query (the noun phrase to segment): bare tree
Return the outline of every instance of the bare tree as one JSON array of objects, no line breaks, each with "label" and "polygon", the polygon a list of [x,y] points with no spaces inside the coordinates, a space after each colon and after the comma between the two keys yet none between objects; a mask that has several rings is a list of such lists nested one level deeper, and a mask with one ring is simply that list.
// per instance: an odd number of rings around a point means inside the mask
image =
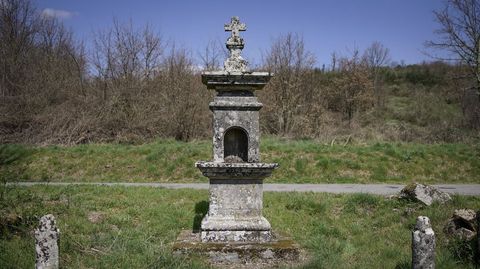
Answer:
[{"label": "bare tree", "polygon": [[336,71],[337,63],[337,54],[338,53],[335,52],[331,53],[331,71],[334,72]]},{"label": "bare tree", "polygon": [[375,40],[372,45],[365,50],[363,57],[368,67],[371,71],[371,75],[373,79],[373,86],[376,104],[377,107],[382,107],[384,104],[384,94],[380,79],[380,75],[381,67],[388,65],[390,60],[389,49],[379,42]]},{"label": "bare tree", "polygon": [[313,66],[315,62],[315,58],[313,54],[307,50],[302,37],[297,34],[290,33],[281,36],[274,41],[264,61],[264,65],[270,72],[274,72],[275,76],[266,88],[265,92],[270,98],[265,100],[265,102],[272,102],[265,111],[270,111],[269,128],[272,133],[288,134],[295,126],[295,122],[294,118],[301,113],[300,110],[306,109],[304,100],[312,97],[309,91],[313,90],[308,77],[313,74]]},{"label": "bare tree", "polygon": [[220,68],[222,59],[223,58],[222,47],[220,44],[220,42],[216,41],[210,40],[205,47],[203,51],[198,53],[203,69],[208,71],[217,70]]},{"label": "bare tree", "polygon": [[183,48],[178,49],[173,44],[170,51],[163,61],[162,76],[158,79],[162,80],[164,96],[164,120],[163,118],[164,131],[167,135],[175,138],[176,140],[187,141],[202,135],[204,131],[208,129],[208,122],[209,112],[205,103],[207,103],[211,92],[206,90],[202,85],[198,75],[195,74],[195,69],[191,55],[189,51]]},{"label": "bare tree", "polygon": [[161,35],[154,33],[151,29],[149,25],[146,25],[142,32],[143,43],[142,44],[142,49],[140,53],[140,57],[143,63],[144,75],[143,77],[146,79],[151,79],[155,74],[161,64],[161,58],[163,54],[165,48],[163,44]]},{"label": "bare tree", "polygon": [[475,87],[480,94],[480,0],[448,0],[445,9],[438,11],[434,11],[436,19],[440,27],[435,33],[439,36],[439,40],[427,42],[427,46],[435,48],[448,50],[456,56],[454,59],[460,61],[469,67],[470,74],[475,80]]},{"label": "bare tree", "polygon": [[5,0],[0,2],[0,57],[1,85],[2,96],[18,95],[21,90],[25,88],[24,84],[26,81],[24,70],[29,64],[28,55],[32,50],[39,25],[39,15],[29,1],[19,0]]},{"label": "bare tree", "polygon": [[[428,41],[426,45],[430,47],[450,51],[454,56],[454,60],[460,61],[468,67],[468,77],[472,78],[474,83],[474,89],[476,90],[477,100],[474,102],[478,105],[473,106],[475,111],[467,113],[474,117],[469,120],[474,127],[480,127],[480,0],[447,0],[444,10],[434,11],[435,17],[440,27],[435,33],[440,37],[435,41]],[[470,97],[471,99],[471,94],[465,95]]]},{"label": "bare tree", "polygon": [[96,32],[94,36],[94,49],[92,53],[91,61],[96,72],[96,76],[102,79],[104,83],[103,90],[103,98],[107,100],[107,91],[129,91],[127,94],[139,93],[144,89],[137,84],[152,78],[155,71],[161,66],[161,59],[164,48],[159,35],[154,33],[148,25],[140,29],[134,29],[132,23],[123,24],[114,19],[113,27],[109,30]]},{"label": "bare tree", "polygon": [[373,104],[372,100],[373,90],[373,85],[369,75],[369,70],[364,58],[360,57],[358,49],[354,49],[351,57],[344,57],[339,59],[339,76],[336,77],[333,82],[333,94],[339,102],[338,103],[340,109],[350,124],[355,112],[369,110]]}]

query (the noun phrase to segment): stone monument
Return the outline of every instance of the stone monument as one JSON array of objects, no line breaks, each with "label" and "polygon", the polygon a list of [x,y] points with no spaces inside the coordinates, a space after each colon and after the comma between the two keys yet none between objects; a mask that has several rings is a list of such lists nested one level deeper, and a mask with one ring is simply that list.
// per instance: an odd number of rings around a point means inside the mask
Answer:
[{"label": "stone monument", "polygon": [[202,73],[202,82],[210,89],[217,90],[217,95],[214,100],[209,106],[213,113],[213,162],[197,162],[196,165],[210,181],[210,193],[209,210],[201,224],[201,239],[205,242],[232,241],[257,241],[262,242],[271,240],[270,223],[262,216],[263,198],[263,179],[269,176],[278,165],[274,163],[260,163],[259,140],[259,111],[262,106],[252,92],[262,89],[271,78],[271,74],[264,72],[247,72],[247,63],[241,56],[241,51],[244,46],[244,41],[239,35],[239,31],[246,31],[246,25],[239,22],[238,17],[233,17],[230,24],[225,25],[225,31],[231,31],[231,35],[225,44],[231,54],[224,64],[225,71],[207,72]]},{"label": "stone monument", "polygon": [[249,72],[247,62],[241,57],[241,52],[244,47],[244,41],[239,32],[246,30],[246,25],[240,22],[239,17],[233,17],[230,23],[225,25],[224,30],[232,32],[225,45],[231,53],[224,63],[224,70],[203,72],[202,81],[208,88],[217,91],[216,98],[208,105],[213,113],[213,161],[200,161],[195,164],[210,181],[209,209],[201,224],[199,235],[191,234],[189,238],[186,233],[180,235],[174,247],[176,251],[184,252],[192,250],[196,252],[207,252],[216,258],[224,256],[231,260],[245,261],[252,258],[269,259],[280,261],[284,258],[291,260],[298,258],[298,246],[289,240],[272,233],[270,222],[262,215],[263,203],[263,181],[279,164],[260,162],[259,141],[260,137],[259,122],[259,111],[263,106],[254,94],[254,90],[261,90],[268,82],[273,75],[267,72]]}]

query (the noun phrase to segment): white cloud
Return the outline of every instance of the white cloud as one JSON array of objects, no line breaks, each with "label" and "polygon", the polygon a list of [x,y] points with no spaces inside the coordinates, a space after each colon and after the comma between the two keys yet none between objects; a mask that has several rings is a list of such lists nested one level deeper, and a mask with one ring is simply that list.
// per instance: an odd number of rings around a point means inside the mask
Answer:
[{"label": "white cloud", "polygon": [[46,8],[42,11],[42,15],[46,17],[49,17],[61,19],[66,19],[70,18],[76,14],[74,13],[69,11],[63,10],[54,9],[50,8]]}]

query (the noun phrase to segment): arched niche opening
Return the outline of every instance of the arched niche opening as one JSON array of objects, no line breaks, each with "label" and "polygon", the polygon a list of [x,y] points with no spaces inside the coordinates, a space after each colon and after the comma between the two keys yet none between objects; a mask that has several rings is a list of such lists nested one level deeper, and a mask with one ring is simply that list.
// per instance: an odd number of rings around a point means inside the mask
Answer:
[{"label": "arched niche opening", "polygon": [[248,162],[248,136],[245,130],[241,128],[237,127],[232,127],[225,132],[224,139],[224,162]]}]

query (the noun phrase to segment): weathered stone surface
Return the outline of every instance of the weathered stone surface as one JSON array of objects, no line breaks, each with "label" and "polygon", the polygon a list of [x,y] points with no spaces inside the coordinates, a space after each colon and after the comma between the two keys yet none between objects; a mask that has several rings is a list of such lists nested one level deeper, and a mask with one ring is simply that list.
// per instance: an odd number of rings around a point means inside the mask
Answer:
[{"label": "weathered stone surface", "polygon": [[422,269],[435,268],[435,235],[433,230],[432,230],[429,218],[424,216],[419,216],[417,219],[416,225],[412,234],[412,269]]},{"label": "weathered stone surface", "polygon": [[476,221],[476,211],[469,209],[459,209],[455,210],[453,216],[449,220],[445,226],[444,230],[447,235],[454,236],[466,240],[470,240],[474,238],[477,234]]},{"label": "weathered stone surface", "polygon": [[[214,132],[213,141],[213,157],[215,162],[223,162],[224,160],[225,150],[228,145],[228,134],[234,132],[241,132],[241,135],[245,137],[245,143],[239,146],[239,150],[245,150],[248,156],[246,161],[251,163],[260,161],[259,142],[260,135],[259,118],[259,108],[251,106],[252,102],[252,99],[256,101],[256,97],[216,97],[214,102],[210,104],[213,112],[213,128]],[[236,106],[235,108],[234,106],[219,108],[221,101],[218,99],[223,99],[223,105],[227,102]]]},{"label": "weathered stone surface", "polygon": [[39,226],[34,230],[36,245],[35,244],[36,256],[36,269],[57,269],[59,266],[59,252],[58,243],[60,235],[60,232],[56,224],[55,217],[50,214],[44,216],[40,218]]},{"label": "weathered stone surface", "polygon": [[406,186],[400,193],[400,197],[419,201],[429,206],[434,202],[444,203],[451,200],[450,194],[443,192],[432,186],[414,183]]},{"label": "weathered stone surface", "polygon": [[[208,213],[201,222],[201,239],[205,242],[224,242],[228,241],[241,242],[265,242],[271,239],[270,231],[271,227],[270,223],[262,216],[263,202],[263,185],[261,179],[213,179],[210,176],[210,190],[209,209]],[[224,172],[222,177],[229,176],[230,172]]]},{"label": "weathered stone surface", "polygon": [[235,231],[207,231],[205,230],[201,232],[201,242],[238,242],[255,243],[259,243],[270,242],[273,240],[273,236],[270,230],[264,231],[249,231],[245,230]]},{"label": "weathered stone surface", "polygon": [[244,162],[244,160],[238,156],[232,155],[230,155],[224,158],[224,160],[225,163],[240,163]]},{"label": "weathered stone surface", "polygon": [[225,24],[224,28],[226,32],[227,31],[231,31],[231,36],[227,39],[226,46],[230,52],[230,56],[228,57],[224,63],[224,67],[226,71],[235,72],[246,72],[248,68],[248,64],[246,60],[243,59],[241,55],[241,51],[244,47],[244,40],[240,36],[240,31],[245,31],[247,26],[243,23],[240,23],[239,17],[233,16],[231,20],[230,24]]},{"label": "weathered stone surface", "polygon": [[219,91],[240,91],[238,90],[251,91],[260,90],[264,88],[274,74],[267,72],[244,72],[222,71],[207,71],[202,73],[202,81],[207,87],[207,89],[213,89]]},{"label": "weathered stone surface", "polygon": [[176,255],[190,254],[206,256],[213,265],[232,266],[245,265],[249,265],[248,268],[258,268],[276,266],[283,266],[299,259],[300,251],[299,246],[290,239],[282,236],[272,234],[272,239],[267,242],[257,242],[235,241],[229,240],[225,242],[203,242],[200,237],[200,234],[185,230],[181,232],[173,246],[173,250]]},{"label": "weathered stone surface", "polygon": [[471,228],[474,230],[476,217],[476,213],[474,210],[470,209],[456,209],[458,210],[454,210],[453,218],[456,219],[461,219],[461,220],[469,223]]},{"label": "weathered stone surface", "polygon": [[[211,179],[227,180],[226,183],[232,184],[232,182],[229,183],[228,180],[233,179],[239,179],[252,180],[263,179],[270,176],[273,170],[278,167],[278,163],[246,163],[212,162],[208,162],[200,161],[196,162],[195,166],[200,169],[203,175]],[[261,184],[263,183],[253,181],[249,184]]]}]

